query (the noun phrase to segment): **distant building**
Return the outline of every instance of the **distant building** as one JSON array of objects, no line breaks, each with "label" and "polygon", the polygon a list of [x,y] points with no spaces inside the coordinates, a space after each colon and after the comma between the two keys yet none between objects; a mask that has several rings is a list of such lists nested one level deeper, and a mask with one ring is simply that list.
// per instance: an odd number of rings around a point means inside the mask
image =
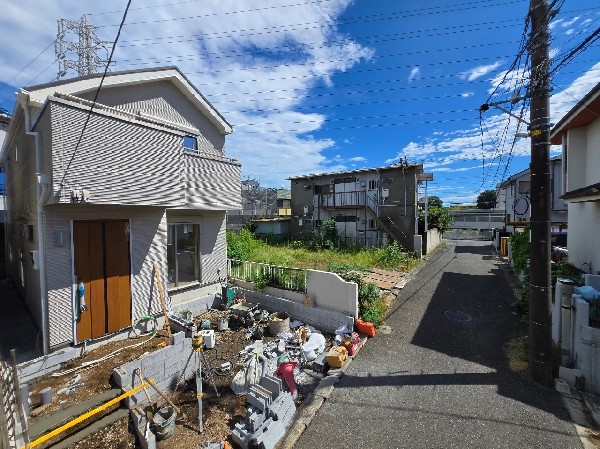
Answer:
[{"label": "distant building", "polygon": [[[504,210],[506,226],[505,230],[512,233],[516,227],[528,226],[530,221],[531,211],[531,203],[532,199],[530,195],[531,175],[529,168],[510,177],[498,185],[497,190],[497,208]],[[550,218],[552,228],[556,230],[561,230],[567,226],[567,205],[560,197],[562,190],[562,156],[556,156],[550,160],[551,185],[552,189]]]},{"label": "distant building", "polygon": [[292,238],[301,239],[315,236],[321,229],[326,219],[334,218],[339,236],[347,243],[359,246],[380,246],[394,239],[405,249],[414,250],[415,242],[414,236],[418,234],[418,187],[417,174],[423,173],[423,164],[400,164],[377,168],[369,168],[340,172],[291,177],[291,229]]},{"label": "distant building", "polygon": [[277,189],[277,200],[276,198],[277,215],[280,217],[291,217],[291,189],[281,189]]}]

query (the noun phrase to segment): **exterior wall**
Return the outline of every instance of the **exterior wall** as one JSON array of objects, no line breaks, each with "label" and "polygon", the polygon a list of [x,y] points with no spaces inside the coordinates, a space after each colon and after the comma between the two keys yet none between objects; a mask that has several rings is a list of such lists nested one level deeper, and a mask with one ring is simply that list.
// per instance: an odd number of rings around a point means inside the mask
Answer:
[{"label": "exterior wall", "polygon": [[511,181],[506,191],[506,206],[507,222],[518,222],[522,221],[526,222],[530,222],[530,198],[529,189],[525,192],[520,191],[519,184],[521,182],[530,182],[531,179],[529,170],[527,172]]},{"label": "exterior wall", "polygon": [[[176,206],[183,204],[184,196],[182,177],[182,164],[183,142],[181,135],[126,121],[102,114],[91,114],[85,133],[74,157],[73,153],[87,116],[84,110],[53,101],[42,113],[52,115],[52,145],[43,149],[45,159],[51,156],[53,169],[52,178],[55,201],[71,203],[70,191],[74,188],[89,190],[91,204],[150,205]],[[66,187],[60,196],[60,183],[64,176]]]},{"label": "exterior wall", "polygon": [[600,151],[599,147],[600,143],[600,119],[597,119],[589,125],[588,124],[587,131],[586,174],[585,179],[587,185],[592,185],[600,182]]},{"label": "exterior wall", "polygon": [[4,176],[6,195],[7,274],[13,281],[20,295],[30,310],[37,325],[41,326],[42,315],[39,293],[39,271],[34,270],[29,252],[38,249],[37,222],[37,193],[35,185],[36,179],[35,141],[33,136],[26,135],[23,119],[18,125],[18,132],[13,140],[9,144]]},{"label": "exterior wall", "polygon": [[399,229],[398,231],[392,224],[390,227],[396,234],[400,233],[400,243],[403,248],[414,250],[413,236],[419,232],[416,228],[417,194],[416,169],[412,166],[404,173],[399,169],[388,170],[381,172],[380,187],[389,189],[389,196],[383,203],[391,206],[384,206],[380,207],[380,216],[389,218]]},{"label": "exterior wall", "polygon": [[[378,212],[380,218],[391,220],[390,229],[396,234],[404,248],[413,249],[413,236],[416,232],[416,200],[417,196],[416,167],[409,167],[404,174],[401,169],[387,169],[358,172],[347,172],[322,175],[309,178],[292,179],[291,186],[292,208],[291,234],[295,239],[313,235],[317,223],[336,216],[351,216],[356,217],[354,221],[337,222],[338,232],[359,244],[380,245],[383,232],[380,226],[370,227],[370,220],[376,219]],[[330,186],[330,194],[337,194],[336,200],[350,203],[354,200],[357,204],[359,199],[343,192],[364,192],[369,198],[368,205],[372,212],[365,208],[364,198],[360,197],[363,202],[352,207],[325,209],[317,203],[319,197],[315,193],[315,186]],[[336,184],[334,180],[347,177],[356,178],[355,182],[344,182]],[[378,189],[369,189],[369,181],[378,181],[379,185]],[[385,200],[381,196],[381,188],[389,189],[389,196]],[[308,207],[308,214],[304,215],[304,207]],[[378,206],[381,202],[385,206]]]},{"label": "exterior wall", "polygon": [[[219,133],[217,129],[210,122],[185,96],[180,90],[169,81],[164,81],[119,87],[102,88],[97,101],[102,104],[120,109],[136,114],[140,112],[188,127],[196,128],[200,131],[199,150],[217,155],[223,155],[225,136]],[[92,101],[96,92],[90,92],[79,96]]]},{"label": "exterior wall", "polygon": [[213,211],[173,210],[167,210],[167,219],[168,223],[198,223],[200,226],[200,246],[201,268],[201,284],[218,283],[220,277],[225,277],[227,270],[227,252],[225,211]]},{"label": "exterior wall", "polygon": [[[101,207],[86,205],[66,205],[46,207],[44,216],[45,226],[49,329],[50,347],[73,342],[73,267],[72,220],[130,219],[131,282],[132,290],[132,322],[148,313],[158,313],[162,311],[160,300],[154,281],[153,264],[158,264],[163,286],[167,285],[166,275],[166,216],[164,208],[140,207],[136,208],[116,207]],[[66,236],[64,246],[58,246],[55,238],[58,231]]]},{"label": "exterior wall", "polygon": [[431,229],[427,231],[427,235],[425,240],[426,242],[426,247],[424,253],[429,255],[437,246],[441,244],[443,236],[441,232],[437,229]]},{"label": "exterior wall", "polygon": [[[312,219],[314,211],[313,201],[314,193],[314,184],[312,180],[308,179],[291,180],[291,211],[292,219],[290,225],[290,229],[291,235],[295,238],[299,238],[311,236],[313,232]],[[308,207],[308,216],[304,216],[304,206]],[[299,222],[302,217],[302,226]],[[310,216],[311,220],[307,220]]]},{"label": "exterior wall", "polygon": [[241,192],[240,188],[241,168],[240,163],[225,158],[207,155],[185,154],[183,160],[185,167],[185,201],[187,206],[196,209],[214,210],[237,209],[241,208]]},{"label": "exterior wall", "polygon": [[570,191],[585,187],[589,184],[586,179],[587,175],[588,158],[587,153],[587,135],[586,128],[576,128],[568,131],[567,138],[567,151],[568,157],[567,162],[568,166],[567,187],[566,191]]},{"label": "exterior wall", "polygon": [[594,202],[570,202],[568,211],[570,219],[569,223],[567,247],[568,251],[569,262],[587,272],[589,271],[589,267],[581,264],[591,262],[591,266],[593,274],[600,270],[600,239],[597,232],[598,226],[600,222],[600,201]]},{"label": "exterior wall", "polygon": [[480,209],[478,210],[468,211],[464,210],[450,211],[452,219],[452,229],[461,229],[490,230],[496,228],[503,228],[505,219],[504,209],[500,210],[493,209],[489,210],[484,210]]},{"label": "exterior wall", "polygon": [[562,160],[551,160],[552,192],[551,217],[551,221],[560,221],[559,218],[563,217],[565,222],[566,220],[567,204],[559,197],[563,194],[562,187]]}]

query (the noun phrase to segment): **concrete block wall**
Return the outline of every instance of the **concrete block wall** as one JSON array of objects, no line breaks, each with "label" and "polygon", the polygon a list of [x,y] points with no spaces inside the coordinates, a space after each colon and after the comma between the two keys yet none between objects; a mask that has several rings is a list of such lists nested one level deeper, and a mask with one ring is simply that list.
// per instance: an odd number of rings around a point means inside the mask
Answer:
[{"label": "concrete block wall", "polygon": [[427,231],[427,235],[425,240],[426,242],[425,254],[429,254],[441,243],[442,239],[442,233],[438,229],[434,228]]},{"label": "concrete block wall", "polygon": [[306,307],[301,303],[283,298],[268,295],[258,291],[250,290],[244,290],[246,301],[252,304],[259,304],[261,308],[268,310],[270,312],[285,312],[292,318],[311,325],[318,329],[328,332],[332,332],[345,325],[352,329],[354,325],[354,317],[346,315],[342,313],[318,307]]},{"label": "concrete block wall", "polygon": [[[174,339],[173,345],[142,356],[136,360],[127,363],[113,370],[113,377],[117,385],[126,391],[141,384],[140,379],[136,370],[141,367],[142,376],[152,379],[157,387],[165,393],[173,392],[178,381],[190,379],[195,375],[195,358],[191,344],[191,338],[186,338],[184,332],[179,332],[173,335]],[[129,408],[148,402],[146,395],[143,390],[127,398]],[[157,392],[150,386],[145,389],[154,401],[160,398]]]},{"label": "concrete block wall", "polygon": [[22,384],[51,373],[60,370],[62,364],[74,359],[82,354],[82,348],[69,347],[41,357],[22,363],[18,365],[19,380]]}]

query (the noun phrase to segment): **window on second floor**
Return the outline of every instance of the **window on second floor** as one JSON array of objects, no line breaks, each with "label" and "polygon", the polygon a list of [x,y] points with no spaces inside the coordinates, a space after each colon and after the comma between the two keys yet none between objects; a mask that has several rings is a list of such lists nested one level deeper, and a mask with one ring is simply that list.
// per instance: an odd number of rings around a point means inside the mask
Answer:
[{"label": "window on second floor", "polygon": [[370,180],[368,184],[368,189],[371,190],[376,190],[378,187],[378,181],[376,180]]},{"label": "window on second floor", "polygon": [[193,136],[184,136],[183,139],[183,143],[184,151],[193,152],[197,151],[198,147],[197,137]]}]

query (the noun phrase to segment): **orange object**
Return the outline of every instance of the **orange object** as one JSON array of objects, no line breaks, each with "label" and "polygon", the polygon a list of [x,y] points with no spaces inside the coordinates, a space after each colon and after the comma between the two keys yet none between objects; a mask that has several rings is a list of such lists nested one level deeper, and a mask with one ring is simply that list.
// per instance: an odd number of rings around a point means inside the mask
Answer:
[{"label": "orange object", "polygon": [[360,332],[365,334],[370,337],[374,337],[376,334],[375,328],[373,324],[373,323],[368,322],[360,320],[362,319],[358,319],[356,320],[357,328]]},{"label": "orange object", "polygon": [[326,360],[329,366],[333,368],[341,368],[348,356],[348,350],[343,346],[333,346],[329,351],[326,357]]}]

